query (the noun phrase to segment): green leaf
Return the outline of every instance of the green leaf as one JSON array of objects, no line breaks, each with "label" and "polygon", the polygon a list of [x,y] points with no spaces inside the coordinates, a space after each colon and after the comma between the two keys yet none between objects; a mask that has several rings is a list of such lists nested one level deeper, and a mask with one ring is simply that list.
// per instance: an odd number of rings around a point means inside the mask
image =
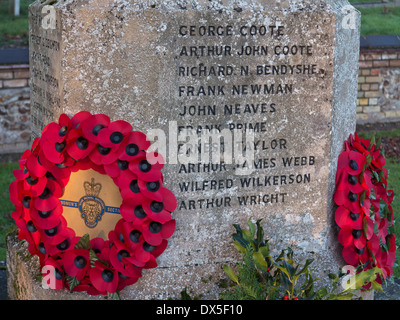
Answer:
[{"label": "green leaf", "polygon": [[249,218],[248,223],[248,224],[250,232],[252,239],[255,235],[256,231],[256,227],[254,223],[253,224]]},{"label": "green leaf", "polygon": [[89,234],[86,234],[82,236],[79,241],[75,244],[74,248],[77,249],[86,249],[86,250],[90,249],[90,238]]},{"label": "green leaf", "polygon": [[381,137],[379,137],[376,142],[376,149],[378,150],[380,148],[381,144]]},{"label": "green leaf", "polygon": [[264,257],[264,258],[268,256],[269,254],[269,247],[267,243],[266,245],[259,248],[258,252],[260,252]]},{"label": "green leaf", "polygon": [[254,252],[252,255],[253,259],[257,266],[258,267],[264,271],[267,271],[268,267],[268,263],[266,262],[262,253],[258,252]]},{"label": "green leaf", "polygon": [[89,255],[90,259],[91,267],[94,267],[95,263],[95,261],[99,260],[98,256],[97,255],[91,248],[89,251]]},{"label": "green leaf", "polygon": [[246,252],[246,248],[241,245],[238,241],[234,241],[233,244],[238,252],[242,254],[244,254]]},{"label": "green leaf", "polygon": [[303,268],[296,274],[299,275],[305,272],[308,267],[314,260],[315,259],[307,259],[305,264]]},{"label": "green leaf", "polygon": [[227,265],[224,265],[223,270],[224,268],[224,270],[227,275],[231,280],[239,285],[239,282],[238,277],[231,267]]},{"label": "green leaf", "polygon": [[245,249],[248,247],[249,243],[249,242],[245,240],[242,236],[242,234],[238,235],[240,234],[233,234],[233,236],[232,236],[235,241],[241,246]]},{"label": "green leaf", "polygon": [[295,272],[295,268],[290,264],[286,261],[283,261],[284,269],[285,267],[288,272],[289,277],[292,278],[294,276]]},{"label": "green leaf", "polygon": [[243,237],[246,241],[250,243],[251,242],[253,237],[252,236],[252,235],[249,230],[244,229],[243,231],[242,229]]},{"label": "green leaf", "polygon": [[114,300],[121,300],[120,295],[118,290],[113,293],[108,293],[107,291],[107,297],[108,297]]},{"label": "green leaf", "polygon": [[75,287],[81,282],[75,277],[73,277],[66,274],[66,276],[65,276],[69,286],[70,291],[72,291],[74,287]]},{"label": "green leaf", "polygon": [[258,219],[256,223],[257,227],[257,248],[259,248],[262,243],[263,245],[264,241],[264,233],[263,228],[261,224],[262,219]]},{"label": "green leaf", "polygon": [[353,293],[349,292],[345,294],[336,295],[332,295],[327,299],[330,300],[352,300],[352,299],[354,295]]},{"label": "green leaf", "polygon": [[377,274],[382,274],[382,270],[380,268],[376,267],[368,270],[364,270],[359,273],[352,276],[346,284],[346,288],[343,292],[349,291],[352,290],[358,290],[367,283],[374,281],[376,280]]},{"label": "green leaf", "polygon": [[375,135],[374,135],[370,141],[369,148],[368,146],[368,151],[372,150],[373,145],[374,145],[376,140]]}]

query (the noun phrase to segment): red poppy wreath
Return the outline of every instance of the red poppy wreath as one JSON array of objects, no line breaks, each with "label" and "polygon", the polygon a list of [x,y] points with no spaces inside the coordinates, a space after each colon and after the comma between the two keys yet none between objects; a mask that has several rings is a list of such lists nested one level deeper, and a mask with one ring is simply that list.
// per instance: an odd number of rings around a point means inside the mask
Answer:
[{"label": "red poppy wreath", "polygon": [[[395,237],[393,225],[393,210],[391,205],[394,195],[393,190],[387,190],[388,170],[384,168],[385,159],[382,151],[374,140],[360,139],[355,132],[354,136],[350,136],[349,141],[345,141],[345,149],[338,158],[338,170],[336,176],[336,188],[334,199],[338,207],[335,214],[336,223],[340,227],[339,236],[339,241],[344,247],[342,253],[344,260],[349,264],[362,270],[366,270],[376,267],[381,269],[383,278],[392,276],[396,253]],[[372,283],[368,283],[364,288],[369,289]],[[383,283],[380,275],[377,283]]]},{"label": "red poppy wreath", "polygon": [[[10,186],[10,198],[16,210],[11,214],[19,229],[19,240],[25,239],[29,244],[29,252],[33,255],[38,255],[44,278],[48,269],[54,271],[53,284],[51,288],[57,290],[65,288],[74,291],[85,291],[91,295],[117,293],[126,286],[134,284],[142,274],[142,269],[155,268],[157,264],[156,259],[166,249],[168,241],[175,229],[175,222],[170,215],[176,208],[176,199],[172,192],[163,186],[162,167],[159,154],[146,151],[151,144],[143,133],[133,130],[129,123],[121,120],[111,122],[108,116],[101,114],[93,115],[86,111],[81,111],[71,118],[65,114],[60,115],[58,122],[52,122],[44,128],[41,138],[35,138],[31,150],[26,150],[19,161],[19,169],[13,172],[16,179]],[[60,200],[72,172],[92,169],[113,179],[121,194],[122,202],[120,209],[121,218],[117,223],[114,230],[110,231],[107,240],[100,238],[89,239],[87,234],[81,237],[76,236],[74,230],[68,227]]]}]

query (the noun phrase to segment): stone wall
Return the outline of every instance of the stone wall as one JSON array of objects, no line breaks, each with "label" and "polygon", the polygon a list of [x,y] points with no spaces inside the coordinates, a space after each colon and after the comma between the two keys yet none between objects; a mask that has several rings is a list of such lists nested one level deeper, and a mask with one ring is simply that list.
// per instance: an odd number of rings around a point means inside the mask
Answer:
[{"label": "stone wall", "polygon": [[22,152],[29,147],[30,139],[30,103],[29,80],[29,64],[11,65],[0,66],[0,155],[14,153]]},{"label": "stone wall", "polygon": [[386,49],[361,49],[360,53],[357,110],[357,123],[361,124],[381,122],[395,122],[400,121],[400,48],[390,48]]}]

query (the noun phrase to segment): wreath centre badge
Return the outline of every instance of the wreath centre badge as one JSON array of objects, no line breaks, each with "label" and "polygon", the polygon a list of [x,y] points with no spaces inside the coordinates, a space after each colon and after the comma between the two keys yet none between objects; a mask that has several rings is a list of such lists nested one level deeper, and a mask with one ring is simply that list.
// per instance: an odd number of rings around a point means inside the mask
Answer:
[{"label": "wreath centre badge", "polygon": [[71,174],[69,183],[65,189],[61,202],[64,211],[64,215],[69,225],[73,226],[76,233],[81,236],[87,233],[92,237],[99,237],[106,239],[109,232],[114,229],[116,224],[120,218],[120,208],[122,200],[118,187],[113,182],[109,176],[100,174],[92,169],[80,171]]}]

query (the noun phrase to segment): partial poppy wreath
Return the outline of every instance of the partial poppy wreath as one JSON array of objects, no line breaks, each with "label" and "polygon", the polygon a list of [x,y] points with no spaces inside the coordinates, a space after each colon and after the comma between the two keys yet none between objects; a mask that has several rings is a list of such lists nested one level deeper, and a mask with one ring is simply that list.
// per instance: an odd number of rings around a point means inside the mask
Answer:
[{"label": "partial poppy wreath", "polygon": [[[345,149],[339,157],[336,178],[336,188],[334,199],[338,207],[335,214],[335,221],[340,228],[339,235],[339,241],[344,247],[342,253],[344,259],[348,264],[359,268],[359,271],[371,269],[377,267],[383,271],[376,281],[381,284],[383,279],[392,276],[396,253],[395,237],[393,223],[393,210],[391,205],[394,195],[393,190],[387,190],[387,183],[388,171],[384,166],[386,161],[383,153],[379,145],[375,140],[360,139],[355,132],[354,136],[350,135],[349,141],[345,141]],[[371,282],[363,287],[368,290],[371,286]]]},{"label": "partial poppy wreath", "polygon": [[[9,186],[10,198],[16,210],[11,214],[19,229],[19,240],[25,239],[29,244],[29,253],[39,256],[41,267],[48,266],[55,271],[55,283],[52,289],[60,290],[64,288],[74,291],[85,291],[91,295],[119,293],[125,286],[134,284],[142,275],[142,269],[156,268],[157,264],[156,259],[166,249],[168,241],[175,229],[175,222],[170,215],[176,208],[176,199],[173,193],[164,187],[162,174],[163,160],[159,153],[146,152],[150,144],[143,132],[133,131],[130,123],[120,120],[111,122],[108,116],[101,114],[93,115],[86,111],[81,111],[71,118],[65,114],[60,115],[58,122],[52,122],[44,128],[41,138],[35,139],[30,150],[26,150],[19,161],[20,169],[13,171],[16,180]],[[111,177],[120,191],[123,200],[120,208],[121,218],[117,223],[114,230],[110,231],[106,241],[101,238],[78,237],[72,229],[68,227],[60,200],[72,172],[91,169]]]}]

